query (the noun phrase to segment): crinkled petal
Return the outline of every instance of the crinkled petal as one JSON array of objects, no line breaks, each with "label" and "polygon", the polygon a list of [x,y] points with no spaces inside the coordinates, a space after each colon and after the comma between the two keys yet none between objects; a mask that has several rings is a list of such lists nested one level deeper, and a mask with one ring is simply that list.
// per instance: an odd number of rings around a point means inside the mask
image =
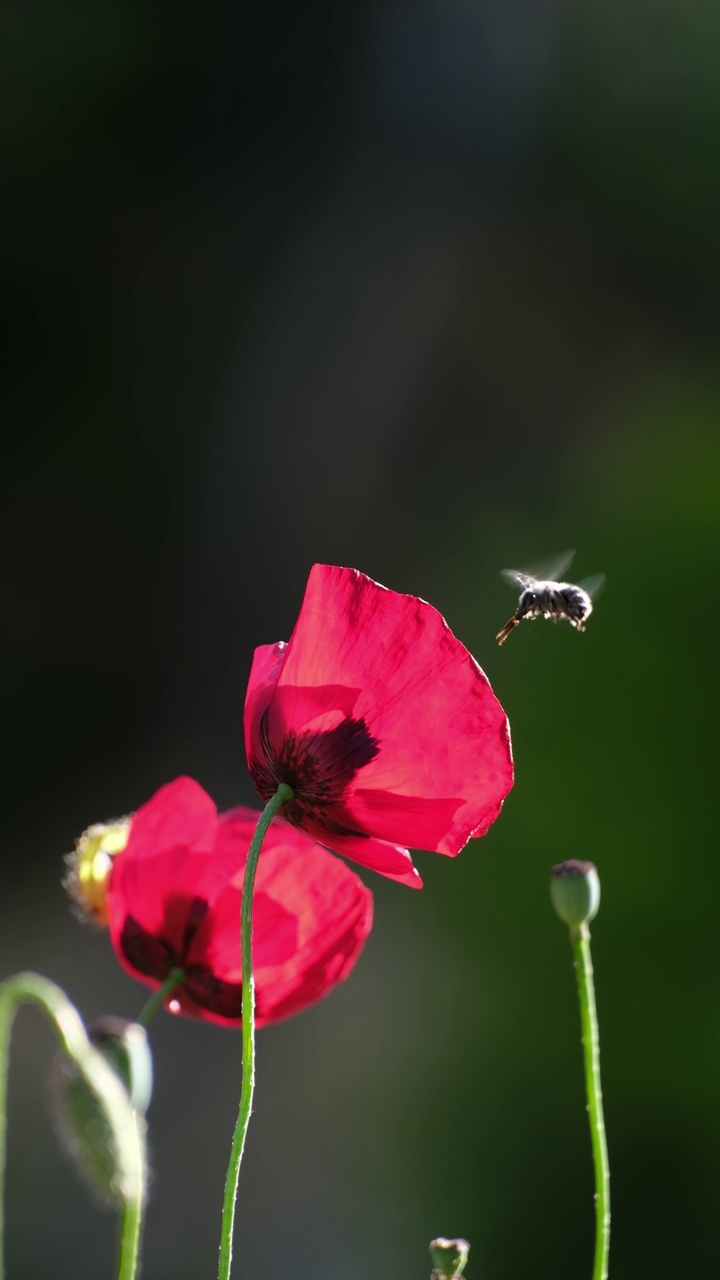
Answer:
[{"label": "crinkled petal", "polygon": [[249,760],[251,753],[251,735],[253,726],[258,726],[263,713],[270,701],[287,653],[287,645],[284,641],[261,646],[255,649],[245,698],[245,739],[246,753]]},{"label": "crinkled petal", "polygon": [[[353,968],[372,925],[372,894],[349,868],[301,832],[278,820],[272,822],[262,849],[256,877],[253,917],[253,953],[256,989],[257,1022],[259,1026],[289,1015],[325,996]],[[218,980],[227,983],[241,982],[239,927],[241,891],[244,872],[240,871],[220,896],[193,942],[191,963],[206,964]],[[240,808],[220,817],[223,847],[232,839],[246,847],[259,815]],[[216,1015],[215,1021],[228,1021]]]},{"label": "crinkled petal", "polygon": [[355,570],[316,564],[311,571],[302,608],[274,685],[252,703],[256,718],[246,723],[250,760],[261,752],[259,715],[269,707],[273,746],[284,736],[308,732],[307,708],[321,707],[329,722],[333,708],[365,726],[369,740],[378,744],[378,751],[359,768],[328,816],[333,824],[383,841],[455,855],[473,834],[483,834],[499,812],[513,779],[508,721],[482,670],[433,607],[417,598],[390,591]]},{"label": "crinkled petal", "polygon": [[272,860],[263,877],[262,890],[294,912],[298,928],[297,948],[292,956],[280,963],[273,963],[270,947],[258,952],[257,989],[257,1018],[260,1026],[300,1010],[329,994],[333,987],[346,978],[356,963],[372,926],[373,902],[371,893],[357,876],[333,855],[315,845],[305,854],[300,877],[296,849],[281,843],[272,853]]},{"label": "crinkled petal", "polygon": [[217,850],[218,820],[216,806],[208,794],[193,779],[181,777],[163,787],[133,815],[127,847],[114,859],[108,889],[108,910],[114,943],[119,935],[120,919],[129,915],[144,929],[152,933],[164,932],[165,940],[173,947],[181,946],[187,906],[198,898],[211,902],[233,873],[235,866],[233,851]]},{"label": "crinkled petal", "polygon": [[214,859],[211,853],[195,853],[176,848],[151,856],[117,855],[113,864],[107,896],[108,919],[113,945],[122,950],[120,941],[126,919],[130,918],[147,933],[161,937],[178,956],[185,946],[189,918],[197,919],[201,901],[208,909],[235,870],[235,864],[221,859]]},{"label": "crinkled petal", "polygon": [[217,809],[211,798],[194,779],[182,776],[160,788],[148,802],[139,808],[133,816],[126,854],[141,855],[147,852],[155,855],[169,849],[180,848],[198,851],[210,851],[214,845],[217,821]]},{"label": "crinkled petal", "polygon": [[408,849],[390,842],[360,835],[343,835],[329,830],[318,824],[309,823],[307,828],[310,835],[330,851],[341,855],[389,878],[412,888],[422,888],[422,880],[414,865]]},{"label": "crinkled petal", "polygon": [[[125,970],[155,989],[177,964],[186,971],[186,982],[171,995],[168,1005],[173,1011],[228,1026],[238,1026],[241,1014],[240,905],[247,853],[260,813],[240,807],[216,818],[214,848],[199,852],[176,845],[153,855],[146,833],[129,854],[130,846],[115,857],[108,893],[108,913],[112,943]],[[271,824],[260,855],[255,886],[253,937],[258,1026],[285,1017],[327,994],[354,966],[372,924],[372,896],[356,875],[308,836],[278,819]],[[156,819],[173,794],[172,783],[159,804],[155,796],[146,808],[154,806]],[[168,824],[158,821],[158,830],[165,831]]]}]

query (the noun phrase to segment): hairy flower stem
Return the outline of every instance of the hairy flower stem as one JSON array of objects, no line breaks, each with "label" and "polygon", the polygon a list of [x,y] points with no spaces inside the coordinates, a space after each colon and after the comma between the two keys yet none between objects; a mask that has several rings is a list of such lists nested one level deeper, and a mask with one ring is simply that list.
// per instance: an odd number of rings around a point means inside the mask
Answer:
[{"label": "hairy flower stem", "polygon": [[232,1248],[236,1198],[241,1164],[252,1106],[254,1087],[254,1054],[255,1020],[254,981],[252,962],[252,911],[254,882],[262,844],[273,818],[284,803],[293,797],[293,789],[283,782],[268,802],[260,817],[248,851],[243,887],[241,914],[242,1029],[242,1081],[240,1102],[226,1178],[223,1203],[218,1280],[229,1280],[232,1261]]},{"label": "hairy flower stem", "polygon": [[[62,990],[49,980],[39,975],[25,972],[14,976],[0,985],[0,1280],[4,1278],[4,1189],[7,1137],[7,1086],[10,1038],[15,1014],[23,1003],[33,1004],[43,1012],[54,1026],[63,1052],[75,1065],[103,1110],[106,1121],[112,1128],[117,1146],[117,1189],[127,1207],[133,1205],[139,1223],[145,1186],[145,1168],[137,1127],[137,1118],[125,1088],[111,1066],[89,1040],[79,1014]],[[122,1280],[132,1280],[135,1274],[140,1230],[136,1229],[135,1258],[131,1269],[121,1271]]]},{"label": "hairy flower stem", "polygon": [[590,944],[590,931],[587,924],[583,924],[569,932],[574,954],[580,1007],[588,1114],[595,1176],[595,1209],[596,1231],[594,1265],[591,1280],[607,1280],[610,1237],[610,1176],[602,1100],[599,1035]]}]

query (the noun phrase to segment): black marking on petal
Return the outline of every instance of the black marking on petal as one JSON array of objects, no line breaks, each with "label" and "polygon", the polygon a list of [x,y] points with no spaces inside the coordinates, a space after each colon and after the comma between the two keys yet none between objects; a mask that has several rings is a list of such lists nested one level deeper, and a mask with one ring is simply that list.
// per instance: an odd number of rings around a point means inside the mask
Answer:
[{"label": "black marking on petal", "polygon": [[187,916],[183,937],[182,949],[183,955],[187,954],[198,929],[208,913],[209,905],[206,900],[199,896],[194,898],[188,903]]},{"label": "black marking on petal", "polygon": [[294,797],[283,806],[283,816],[295,825],[303,826],[305,818],[314,821],[336,834],[363,835],[325,817],[327,808],[340,804],[348,786],[359,770],[376,757],[380,750],[380,743],[370,732],[364,719],[347,716],[331,730],[286,735],[279,750],[275,751],[270,740],[268,722],[269,708],[261,718],[259,735],[263,758],[251,762],[251,775],[261,797],[268,801],[282,781],[293,788]]},{"label": "black marking on petal", "polygon": [[164,939],[155,936],[144,929],[134,917],[128,915],[123,926],[119,942],[120,947],[129,964],[139,972],[156,980],[164,980],[169,974],[172,968],[179,966],[180,962],[174,951]]},{"label": "black marking on petal", "polygon": [[278,776],[274,752],[270,741],[268,724],[269,714],[267,707],[260,720],[259,733],[261,755],[257,756],[253,755],[249,760],[249,770],[255,786],[261,798],[267,801],[273,796],[281,780]]},{"label": "black marking on petal", "polygon": [[197,964],[189,967],[184,987],[188,996],[199,1006],[217,1015],[231,1019],[241,1019],[242,983],[233,983],[216,977],[209,965]]}]

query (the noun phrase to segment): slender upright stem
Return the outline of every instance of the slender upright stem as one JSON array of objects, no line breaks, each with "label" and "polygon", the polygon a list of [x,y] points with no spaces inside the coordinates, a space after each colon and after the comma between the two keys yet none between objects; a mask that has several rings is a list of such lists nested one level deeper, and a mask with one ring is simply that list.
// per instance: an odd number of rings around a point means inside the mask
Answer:
[{"label": "slender upright stem", "polygon": [[273,818],[288,799],[292,798],[292,788],[285,784],[280,784],[276,792],[267,804],[260,817],[248,851],[244,877],[241,912],[242,1034],[242,1082],[239,1109],[232,1142],[230,1159],[226,1177],[223,1205],[218,1280],[229,1280],[232,1261],[232,1248],[236,1198],[241,1164],[251,1111],[254,1088],[254,1047],[255,1025],[254,980],[252,961],[252,909],[254,884],[258,861],[263,841]]},{"label": "slender upright stem", "polygon": [[142,1140],[140,1128],[146,1122],[135,1112],[134,1117],[134,1133],[138,1149],[139,1164],[142,1180],[134,1197],[125,1201],[120,1230],[118,1272],[118,1280],[135,1280],[138,1273],[147,1188],[145,1162],[142,1158]]},{"label": "slender upright stem", "polygon": [[[126,1201],[120,1229],[119,1246],[118,1280],[135,1280],[138,1270],[146,1194],[146,1184],[139,1188],[140,1193],[136,1198]],[[147,1027],[173,990],[183,983],[185,975],[182,969],[174,968],[164,983],[147,1000],[136,1020],[138,1024]],[[140,1126],[144,1125],[143,1119],[136,1115],[135,1120],[135,1133],[139,1145],[141,1141]]]},{"label": "slender upright stem", "polygon": [[136,1019],[137,1023],[146,1028],[174,989],[181,985],[185,978],[185,972],[179,968],[174,968],[162,986],[155,991],[149,998]]},{"label": "slender upright stem", "polygon": [[595,1209],[596,1231],[594,1265],[592,1280],[607,1280],[610,1237],[610,1176],[602,1100],[599,1035],[590,946],[590,933],[587,923],[569,931],[573,948],[580,1006],[587,1101],[595,1178]]}]

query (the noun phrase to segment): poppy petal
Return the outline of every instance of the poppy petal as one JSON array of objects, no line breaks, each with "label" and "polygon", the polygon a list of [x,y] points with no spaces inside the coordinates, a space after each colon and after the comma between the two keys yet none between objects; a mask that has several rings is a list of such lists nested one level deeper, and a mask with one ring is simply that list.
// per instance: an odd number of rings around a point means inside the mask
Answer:
[{"label": "poppy petal", "polygon": [[[420,848],[455,856],[472,835],[482,835],[497,816],[514,777],[507,719],[482,670],[434,607],[415,597],[393,593],[355,570],[326,565],[313,565],[295,628],[271,683],[249,692],[246,707],[247,758],[258,789],[266,799],[281,780],[294,787],[296,797],[284,807],[287,817],[327,845],[397,879],[379,844],[363,858],[359,852],[371,837],[392,847]],[[357,840],[352,854],[334,836]]]},{"label": "poppy petal", "polygon": [[[253,915],[253,948],[258,1026],[293,1013],[323,997],[352,970],[372,925],[372,895],[356,874],[302,832],[277,819],[270,826],[258,864]],[[215,976],[227,982],[237,982],[240,976],[239,949],[239,911],[243,875],[241,871],[216,901],[212,915],[196,936],[193,952],[200,951]],[[224,842],[233,837],[247,841],[257,821],[257,813],[248,822],[242,809],[221,816]]]},{"label": "poppy petal", "polygon": [[129,916],[148,934],[161,938],[175,956],[179,957],[188,944],[188,927],[199,927],[197,902],[203,902],[209,906],[235,869],[234,865],[222,865],[207,854],[199,854],[175,848],[154,856],[117,856],[114,861],[107,896],[108,918],[113,945],[125,954],[121,942],[124,920]]},{"label": "poppy petal", "polygon": [[[285,823],[278,823],[277,833],[270,827],[274,847],[264,847],[260,857],[252,918],[252,957],[255,973],[256,1021],[260,1027],[286,1017],[321,999],[353,969],[373,922],[373,896],[358,876],[336,858]],[[240,917],[241,883],[233,883],[221,894],[193,944],[190,968],[193,980],[178,1000],[182,1012],[190,1011],[183,995],[204,1006],[204,1017],[223,1025],[237,1025],[238,1015],[220,1004],[226,988],[241,988],[240,955]],[[209,974],[215,979],[214,993],[210,993]],[[195,982],[195,974],[201,974],[201,984]]]},{"label": "poppy petal", "polygon": [[[241,1014],[240,905],[248,848],[261,814],[242,807],[213,818],[215,830],[211,849],[183,848],[180,827],[162,809],[173,801],[172,783],[137,812],[140,819],[148,808],[163,845],[169,828],[176,844],[155,853],[147,838],[153,824],[141,822],[140,838],[116,855],[111,870],[107,901],[111,939],[121,964],[133,976],[155,989],[175,966],[183,969],[187,978],[168,1000],[170,1010],[226,1026],[238,1026]],[[301,831],[276,818],[267,833],[257,868],[253,921],[253,944],[258,1026],[288,1015],[326,995],[353,968],[372,924],[372,895],[352,871]],[[188,833],[195,840],[199,833],[193,804]],[[184,786],[177,789],[180,797],[189,794]]]},{"label": "poppy petal", "polygon": [[319,824],[315,826],[311,824],[309,832],[318,842],[331,851],[358,863],[391,879],[412,888],[422,888],[422,880],[414,865],[408,849],[388,841],[367,837],[361,834],[355,835],[336,834],[322,828]]},{"label": "poppy petal", "polygon": [[251,724],[257,723],[269,702],[287,653],[287,644],[282,642],[257,647],[254,652],[252,665],[246,693],[245,708],[245,738],[246,752],[249,756],[250,748],[249,737]]},{"label": "poppy petal", "polygon": [[128,843],[128,852],[134,854],[148,852],[155,854],[178,847],[188,850],[210,850],[214,843],[217,819],[217,809],[211,798],[194,779],[182,776],[160,788],[133,816]]}]

